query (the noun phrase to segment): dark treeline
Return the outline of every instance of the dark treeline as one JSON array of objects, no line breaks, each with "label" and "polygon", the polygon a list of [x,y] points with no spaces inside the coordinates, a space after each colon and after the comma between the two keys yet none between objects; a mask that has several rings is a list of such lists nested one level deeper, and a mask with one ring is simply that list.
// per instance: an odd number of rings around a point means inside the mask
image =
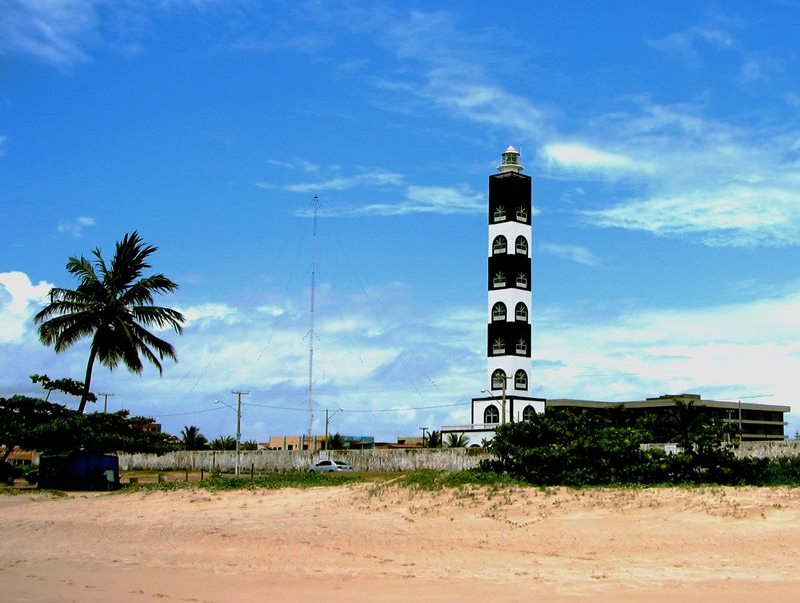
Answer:
[{"label": "dark treeline", "polygon": [[[773,485],[782,484],[800,484],[800,458],[782,459],[737,459],[734,453],[737,434],[733,425],[720,421],[705,408],[679,404],[660,413],[638,413],[616,407],[607,410],[559,409],[537,415],[530,421],[504,424],[498,427],[495,437],[487,446],[495,458],[482,464],[482,469],[500,472],[539,485],[679,484]],[[661,449],[644,449],[642,443],[669,442],[677,444],[677,454],[667,454]]]}]

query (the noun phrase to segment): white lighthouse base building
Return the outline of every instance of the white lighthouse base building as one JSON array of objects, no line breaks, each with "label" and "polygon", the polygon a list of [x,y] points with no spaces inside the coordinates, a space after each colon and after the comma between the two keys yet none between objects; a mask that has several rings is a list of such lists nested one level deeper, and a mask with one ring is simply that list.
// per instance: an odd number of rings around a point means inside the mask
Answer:
[{"label": "white lighthouse base building", "polygon": [[528,420],[535,414],[544,413],[546,399],[518,396],[507,396],[504,401],[501,396],[487,396],[489,397],[473,398],[471,402],[471,423],[461,425],[443,425],[441,429],[443,441],[446,441],[448,434],[463,434],[468,441],[467,447],[481,447],[493,438],[497,427],[504,423],[517,422]]}]

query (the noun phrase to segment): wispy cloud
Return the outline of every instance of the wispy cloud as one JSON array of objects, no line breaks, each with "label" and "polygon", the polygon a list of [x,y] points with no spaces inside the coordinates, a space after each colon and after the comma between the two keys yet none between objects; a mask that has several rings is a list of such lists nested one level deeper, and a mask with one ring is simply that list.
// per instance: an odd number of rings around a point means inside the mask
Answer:
[{"label": "wispy cloud", "polygon": [[345,177],[337,177],[322,181],[305,183],[299,183],[286,185],[282,187],[285,190],[299,193],[318,192],[334,190],[339,191],[351,189],[359,187],[388,187],[398,186],[402,183],[403,179],[402,175],[395,173],[376,170],[377,171],[365,171],[364,173],[353,176]]},{"label": "wispy cloud", "polygon": [[90,217],[82,216],[76,218],[69,222],[62,222],[58,224],[57,229],[58,233],[68,234],[76,238],[82,236],[84,228],[95,226],[96,222],[94,218]]},{"label": "wispy cloud", "polygon": [[299,158],[296,158],[290,161],[270,159],[266,161],[269,164],[280,168],[284,168],[290,170],[295,170],[299,169],[307,173],[317,173],[321,170],[319,166],[307,160]]},{"label": "wispy cloud", "polygon": [[60,0],[49,2],[3,2],[3,9],[0,13],[0,53],[7,54],[16,53],[34,56],[43,61],[64,67],[89,60],[89,56],[82,47],[94,34],[99,22],[98,9],[99,1]]},{"label": "wispy cloud", "polygon": [[595,266],[599,265],[599,261],[590,250],[584,247],[572,245],[547,243],[539,245],[538,249],[542,252],[564,259],[588,266]]},{"label": "wispy cloud", "polygon": [[547,163],[552,167],[580,171],[595,172],[613,175],[628,172],[651,172],[655,170],[649,163],[634,159],[626,155],[602,150],[583,143],[551,143],[542,146],[542,153]]},{"label": "wispy cloud", "polygon": [[789,188],[730,186],[722,189],[688,193],[684,196],[658,197],[631,200],[606,209],[582,212],[585,218],[596,225],[644,231],[661,236],[692,236],[711,246],[782,246],[800,244],[800,193]]},{"label": "wispy cloud", "polygon": [[[414,185],[406,187],[401,198],[394,202],[368,203],[361,205],[327,205],[322,207],[317,214],[323,217],[356,217],[379,216],[383,217],[408,215],[413,214],[432,214],[447,215],[481,213],[486,211],[484,195],[465,188]],[[297,215],[310,216],[310,210],[305,209],[297,212]]]},{"label": "wispy cloud", "polygon": [[730,33],[718,28],[694,27],[685,31],[672,33],[662,38],[648,41],[650,46],[672,58],[679,60],[692,69],[698,69],[703,65],[702,53],[699,47],[706,45],[717,48],[731,48],[734,44],[734,39]]}]

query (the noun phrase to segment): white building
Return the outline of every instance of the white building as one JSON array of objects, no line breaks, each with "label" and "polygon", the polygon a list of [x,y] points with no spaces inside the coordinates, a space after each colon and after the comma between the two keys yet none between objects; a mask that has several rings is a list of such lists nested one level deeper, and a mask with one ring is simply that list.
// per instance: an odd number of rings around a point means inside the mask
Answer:
[{"label": "white building", "polygon": [[503,423],[523,420],[532,413],[544,412],[545,400],[531,397],[529,391],[532,348],[532,178],[523,174],[518,151],[510,145],[502,155],[502,161],[497,173],[489,177],[488,207],[487,338],[487,372],[485,397],[473,398],[471,405],[471,423],[467,425],[449,425],[441,427],[443,436],[449,433],[463,433],[469,440],[469,446],[480,445],[482,440],[491,439],[497,426]]}]

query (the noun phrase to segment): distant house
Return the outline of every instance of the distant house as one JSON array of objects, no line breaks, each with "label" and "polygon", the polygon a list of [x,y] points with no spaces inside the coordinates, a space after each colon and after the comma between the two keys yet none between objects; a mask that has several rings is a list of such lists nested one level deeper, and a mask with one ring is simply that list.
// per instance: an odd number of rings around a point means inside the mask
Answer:
[{"label": "distant house", "polygon": [[[260,449],[296,451],[300,450],[311,451],[318,451],[326,449],[326,437],[323,435],[314,435],[310,436],[302,435],[281,435],[279,436],[270,436],[268,442],[258,444]],[[345,443],[345,447],[349,449],[371,449],[375,447],[374,437],[370,436],[351,436],[343,435],[342,437]]]},{"label": "distant house", "polygon": [[[18,446],[14,446],[5,461],[16,466],[29,466],[33,464],[38,464],[39,454],[37,451],[31,450],[24,450]],[[0,460],[5,456],[7,449],[5,445],[1,445],[0,448]]]}]

